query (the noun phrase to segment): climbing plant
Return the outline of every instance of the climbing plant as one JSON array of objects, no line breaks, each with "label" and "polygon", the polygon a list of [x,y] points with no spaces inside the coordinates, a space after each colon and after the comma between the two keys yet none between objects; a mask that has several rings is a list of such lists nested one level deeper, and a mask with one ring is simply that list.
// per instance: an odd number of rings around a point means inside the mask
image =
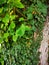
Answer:
[{"label": "climbing plant", "polygon": [[[34,1],[30,0],[29,1],[27,0],[0,0],[0,65],[37,65],[39,62],[39,54],[37,50],[38,50],[40,44],[41,38],[42,40],[41,31],[42,31],[45,19],[47,10],[47,6],[44,4],[42,0],[41,1],[39,0],[35,1],[37,0],[32,0]],[[34,33],[37,33],[37,37],[35,41],[34,37]]]}]

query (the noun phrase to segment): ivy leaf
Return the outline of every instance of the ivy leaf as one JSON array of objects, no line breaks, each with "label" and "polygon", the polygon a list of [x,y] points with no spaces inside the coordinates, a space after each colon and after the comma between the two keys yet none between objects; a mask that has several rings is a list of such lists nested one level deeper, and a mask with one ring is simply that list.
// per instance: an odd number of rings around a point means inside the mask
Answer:
[{"label": "ivy leaf", "polygon": [[32,30],[35,32],[36,31],[36,27],[34,26],[32,26]]},{"label": "ivy leaf", "polygon": [[6,24],[10,23],[9,22],[10,17],[9,14],[6,14],[2,21],[3,22]]},{"label": "ivy leaf", "polygon": [[15,41],[19,38],[17,37],[21,37],[26,33],[24,32],[31,29],[29,27],[24,25],[23,23],[17,31],[16,29],[15,35],[13,37],[13,41]]},{"label": "ivy leaf", "polygon": [[18,35],[13,35],[13,40],[15,43],[18,38]]},{"label": "ivy leaf", "polygon": [[6,33],[4,33],[3,39],[7,42],[8,42],[8,38],[9,34],[8,32]]},{"label": "ivy leaf", "polygon": [[21,2],[17,2],[19,3],[16,3],[16,7],[20,8],[24,8],[24,6]]},{"label": "ivy leaf", "polygon": [[27,19],[31,20],[32,18],[33,20],[33,17],[32,13],[28,13],[30,14],[27,14]]},{"label": "ivy leaf", "polygon": [[24,18],[22,17],[18,19],[20,20],[18,21],[24,21]]},{"label": "ivy leaf", "polygon": [[21,45],[16,45],[16,48],[19,50],[21,50]]},{"label": "ivy leaf", "polygon": [[11,23],[8,30],[14,29],[15,28],[15,24],[14,21],[12,22]]},{"label": "ivy leaf", "polygon": [[8,38],[9,35],[8,31],[6,34],[5,32],[3,38],[6,38],[4,39]]},{"label": "ivy leaf", "polygon": [[25,26],[25,31],[31,30],[30,29],[30,27],[29,26]]},{"label": "ivy leaf", "polygon": [[14,20],[16,16],[17,15],[11,15],[10,18],[12,20]]},{"label": "ivy leaf", "polygon": [[25,25],[23,23],[20,28],[17,30],[16,31],[16,36],[18,34],[20,37],[24,35],[25,31]]}]

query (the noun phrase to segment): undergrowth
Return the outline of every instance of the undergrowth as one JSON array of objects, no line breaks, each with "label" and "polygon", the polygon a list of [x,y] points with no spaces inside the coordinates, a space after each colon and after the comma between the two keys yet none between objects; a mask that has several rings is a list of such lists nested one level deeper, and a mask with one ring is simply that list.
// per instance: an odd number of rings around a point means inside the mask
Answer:
[{"label": "undergrowth", "polygon": [[45,4],[45,0],[36,0],[38,1],[34,0],[28,0],[30,1],[26,0],[0,0],[0,65],[38,65],[39,63],[39,54],[38,50],[40,46],[40,43],[42,39],[42,31],[46,17],[47,11],[47,6]]}]

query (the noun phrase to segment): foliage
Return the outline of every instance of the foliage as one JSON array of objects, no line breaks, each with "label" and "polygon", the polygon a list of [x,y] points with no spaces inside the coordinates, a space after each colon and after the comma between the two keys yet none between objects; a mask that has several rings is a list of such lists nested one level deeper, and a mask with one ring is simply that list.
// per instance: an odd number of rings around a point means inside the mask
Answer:
[{"label": "foliage", "polygon": [[[25,13],[27,17],[27,19],[30,23],[28,24],[30,24],[34,27],[32,27],[33,29],[31,30],[35,31],[36,30],[39,28],[40,31],[42,27],[41,28],[43,21],[44,23],[45,19],[47,9],[45,8],[47,8],[42,2],[38,1],[37,4],[33,5],[35,4],[31,4],[31,6],[27,8],[27,11]],[[36,29],[36,28],[37,28],[37,29]]]},{"label": "foliage", "polygon": [[[29,0],[21,0],[23,1],[19,0],[0,0],[0,65],[37,65],[39,62],[39,54],[37,50],[38,50],[40,44],[39,44],[42,38],[41,31],[42,31],[45,20],[47,10],[47,6],[44,4],[44,0],[40,0],[42,1],[38,0],[37,1],[35,0],[32,1],[32,0],[27,1]],[[38,36],[36,40],[34,40],[34,35],[35,31],[38,35]]]}]

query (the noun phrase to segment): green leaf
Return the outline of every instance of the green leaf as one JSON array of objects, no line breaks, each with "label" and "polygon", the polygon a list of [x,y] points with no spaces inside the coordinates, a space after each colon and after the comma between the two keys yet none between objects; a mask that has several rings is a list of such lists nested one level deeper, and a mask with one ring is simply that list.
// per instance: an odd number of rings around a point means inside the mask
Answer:
[{"label": "green leaf", "polygon": [[5,32],[3,38],[6,38],[4,39],[8,38],[9,35],[8,31],[6,34]]},{"label": "green leaf", "polygon": [[13,41],[15,41],[19,38],[17,37],[21,37],[26,33],[24,32],[31,29],[29,27],[24,25],[23,23],[17,31],[16,29],[15,35],[13,37]]},{"label": "green leaf", "polygon": [[4,26],[4,24],[1,24],[1,28],[5,27]]},{"label": "green leaf", "polygon": [[34,26],[32,26],[32,30],[35,32],[36,31],[36,27]]},{"label": "green leaf", "polygon": [[10,16],[9,14],[6,14],[2,21],[3,22],[6,24],[10,23],[9,22]]},{"label": "green leaf", "polygon": [[24,35],[25,31],[25,25],[23,23],[20,28],[17,30],[16,31],[16,36],[18,34],[20,37]]},{"label": "green leaf", "polygon": [[16,16],[17,15],[11,15],[10,18],[12,20],[14,20]]},{"label": "green leaf", "polygon": [[3,9],[3,8],[4,7],[0,8],[0,13],[2,13]]},{"label": "green leaf", "polygon": [[21,1],[22,0],[15,0],[17,3]]},{"label": "green leaf", "polygon": [[6,0],[0,0],[0,5],[4,4],[5,2],[6,4]]},{"label": "green leaf", "polygon": [[21,50],[21,45],[16,45],[16,48],[20,50]]},{"label": "green leaf", "polygon": [[4,61],[1,57],[0,60],[1,65],[4,65]]},{"label": "green leaf", "polygon": [[25,31],[31,30],[30,29],[30,27],[29,26],[25,26]]},{"label": "green leaf", "polygon": [[20,20],[18,21],[24,21],[24,18],[22,17],[18,19]]},{"label": "green leaf", "polygon": [[13,40],[15,43],[18,38],[18,35],[13,35]]},{"label": "green leaf", "polygon": [[30,14],[27,14],[27,19],[31,20],[32,18],[33,20],[33,17],[32,13],[28,13]]},{"label": "green leaf", "polygon": [[24,8],[24,6],[21,2],[17,2],[15,6],[19,8]]},{"label": "green leaf", "polygon": [[14,29],[15,28],[15,24],[14,21],[12,22],[11,23],[8,30]]},{"label": "green leaf", "polygon": [[0,38],[0,45],[3,41],[4,40]]}]

